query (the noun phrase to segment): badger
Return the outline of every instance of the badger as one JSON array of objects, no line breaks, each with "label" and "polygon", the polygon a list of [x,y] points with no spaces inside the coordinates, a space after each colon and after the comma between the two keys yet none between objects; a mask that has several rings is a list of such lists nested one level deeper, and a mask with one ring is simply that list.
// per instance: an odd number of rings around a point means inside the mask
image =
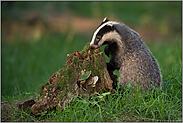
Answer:
[{"label": "badger", "polygon": [[141,91],[144,87],[145,90],[152,89],[153,89],[153,85],[156,88],[160,88],[161,90],[161,82],[162,84],[160,68],[159,67],[157,61],[149,49],[142,40],[137,32],[127,26],[123,23],[118,22],[114,21],[109,21],[106,16],[103,21],[98,27],[94,33],[91,41],[89,45],[90,49],[95,49],[100,47],[103,45],[107,44],[107,45],[104,50],[105,54],[109,57],[110,55],[110,60],[108,64],[107,62],[107,67],[108,71],[112,71],[117,70],[119,71],[120,75],[118,79],[120,85],[125,86],[129,82],[133,84],[137,87],[138,84]]}]

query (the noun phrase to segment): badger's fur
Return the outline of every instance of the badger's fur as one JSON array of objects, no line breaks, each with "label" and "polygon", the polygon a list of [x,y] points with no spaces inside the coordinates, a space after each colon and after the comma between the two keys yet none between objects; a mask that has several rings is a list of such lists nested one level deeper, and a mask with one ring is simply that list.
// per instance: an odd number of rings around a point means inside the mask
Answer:
[{"label": "badger's fur", "polygon": [[136,81],[138,81],[140,89],[142,90],[142,87],[147,90],[147,89],[151,88],[152,90],[153,86],[154,86],[161,89],[161,73],[156,60],[148,48],[142,41],[139,34],[125,25],[125,24],[113,21],[109,21],[106,17],[94,33],[93,36],[92,40],[89,47],[94,49],[99,47],[105,44],[107,44],[104,51],[107,56],[111,55],[111,59],[109,63],[107,63],[108,70],[110,70],[114,71],[115,69],[119,70],[120,74],[119,80],[119,84],[126,85],[127,83],[128,82],[133,83],[136,87],[137,85]]}]

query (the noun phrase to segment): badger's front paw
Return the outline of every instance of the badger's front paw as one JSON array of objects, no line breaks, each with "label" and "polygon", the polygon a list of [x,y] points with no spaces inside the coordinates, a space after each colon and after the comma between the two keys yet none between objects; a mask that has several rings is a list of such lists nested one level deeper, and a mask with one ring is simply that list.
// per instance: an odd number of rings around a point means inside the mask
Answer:
[{"label": "badger's front paw", "polygon": [[105,63],[107,64],[107,69],[110,73],[110,71],[113,72],[115,70],[113,66],[109,63]]},{"label": "badger's front paw", "polygon": [[107,45],[104,50],[105,54],[109,57],[110,51],[110,47],[111,46]]}]

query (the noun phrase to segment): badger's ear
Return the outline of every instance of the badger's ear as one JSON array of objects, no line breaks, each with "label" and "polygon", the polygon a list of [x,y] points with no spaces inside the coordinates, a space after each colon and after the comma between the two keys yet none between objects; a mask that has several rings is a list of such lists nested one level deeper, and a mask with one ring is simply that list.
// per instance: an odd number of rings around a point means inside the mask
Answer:
[{"label": "badger's ear", "polygon": [[111,30],[114,30],[114,25],[111,23],[109,23],[106,25],[111,27]]},{"label": "badger's ear", "polygon": [[108,23],[107,26],[111,26],[112,28],[113,24],[112,23]]},{"label": "badger's ear", "polygon": [[103,22],[108,22],[109,21],[106,16],[103,20]]}]

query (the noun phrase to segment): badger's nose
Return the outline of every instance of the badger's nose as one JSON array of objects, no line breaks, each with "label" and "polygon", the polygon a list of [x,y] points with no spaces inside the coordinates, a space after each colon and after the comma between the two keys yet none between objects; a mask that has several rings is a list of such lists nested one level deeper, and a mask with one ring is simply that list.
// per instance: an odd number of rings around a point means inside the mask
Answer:
[{"label": "badger's nose", "polygon": [[89,48],[94,49],[96,49],[100,47],[97,45],[91,44],[90,43]]},{"label": "badger's nose", "polygon": [[91,45],[89,45],[89,48],[93,49],[95,48]]}]

